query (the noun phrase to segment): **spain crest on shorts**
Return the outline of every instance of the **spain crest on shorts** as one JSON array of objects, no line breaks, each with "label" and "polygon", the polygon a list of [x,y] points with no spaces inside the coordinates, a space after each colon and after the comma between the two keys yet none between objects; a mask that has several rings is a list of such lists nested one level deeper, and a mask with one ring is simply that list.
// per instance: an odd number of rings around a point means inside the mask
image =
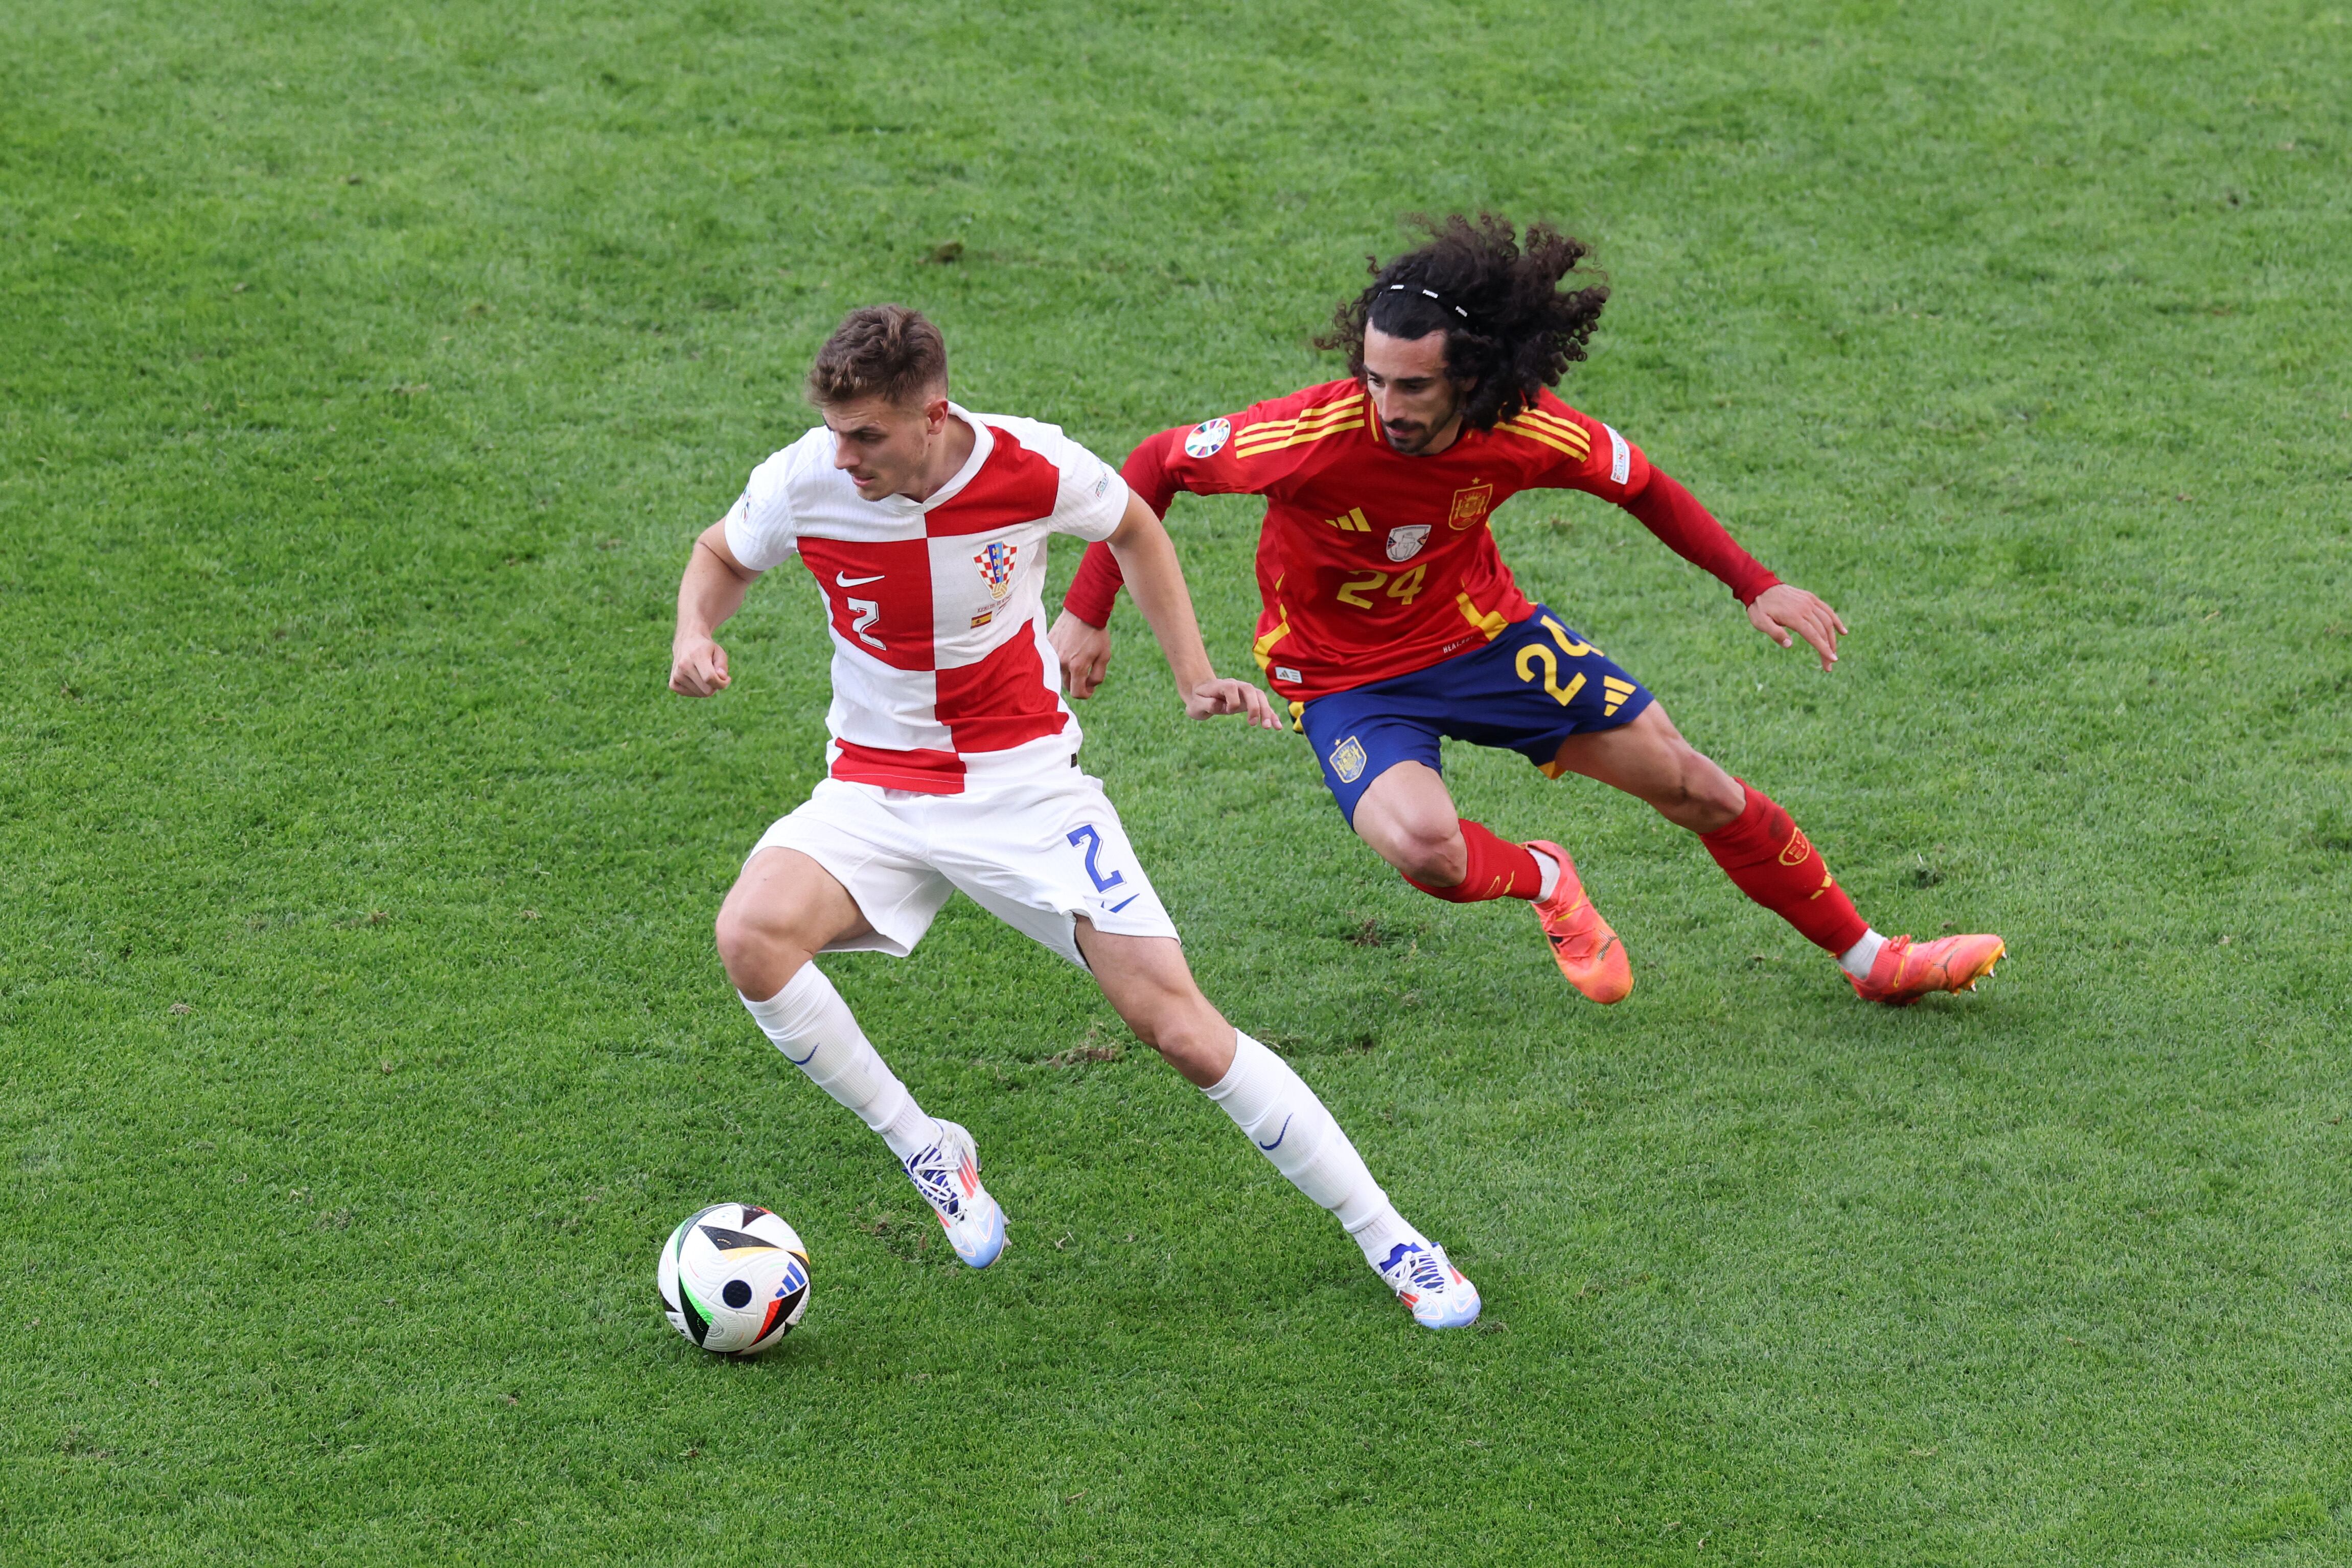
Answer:
[{"label": "spain crest on shorts", "polygon": [[1017,546],[1002,542],[991,542],[973,559],[989,588],[992,600],[1003,601],[1009,593],[1017,554]]},{"label": "spain crest on shorts", "polygon": [[1361,775],[1367,763],[1367,755],[1358,738],[1351,734],[1332,749],[1329,759],[1333,772],[1342,783],[1351,784]]}]

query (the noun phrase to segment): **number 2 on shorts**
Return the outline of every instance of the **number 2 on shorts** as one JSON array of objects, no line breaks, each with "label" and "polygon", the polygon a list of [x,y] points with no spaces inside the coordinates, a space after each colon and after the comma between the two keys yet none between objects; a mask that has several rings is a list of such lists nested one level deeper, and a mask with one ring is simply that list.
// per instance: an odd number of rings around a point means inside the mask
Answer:
[{"label": "number 2 on shorts", "polygon": [[1093,825],[1083,825],[1067,834],[1067,840],[1073,847],[1083,845],[1085,849],[1085,869],[1098,891],[1106,891],[1125,882],[1122,871],[1113,870],[1107,879],[1097,868],[1097,859],[1101,847],[1100,835]]}]

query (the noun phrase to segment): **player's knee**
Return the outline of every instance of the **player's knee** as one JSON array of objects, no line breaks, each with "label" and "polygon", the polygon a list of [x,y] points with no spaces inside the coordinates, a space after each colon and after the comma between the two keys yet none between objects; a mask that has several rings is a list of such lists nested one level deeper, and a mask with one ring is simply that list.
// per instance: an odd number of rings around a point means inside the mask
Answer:
[{"label": "player's knee", "polygon": [[1165,1054],[1172,1046],[1181,1047],[1189,1002],[1198,994],[1189,987],[1158,984],[1125,990],[1113,1003],[1129,1028],[1145,1046]]},{"label": "player's knee", "polygon": [[1181,1075],[1197,1085],[1213,1084],[1230,1065],[1234,1031],[1202,997],[1163,1018],[1146,1041]]},{"label": "player's knee", "polygon": [[763,1000],[783,987],[811,954],[806,946],[793,941],[792,933],[759,918],[754,912],[731,901],[722,907],[713,927],[716,947],[730,980],[744,994]]},{"label": "player's knee", "polygon": [[1693,751],[1687,776],[1689,792],[1695,805],[1705,812],[1708,820],[1705,831],[1713,831],[1736,821],[1746,808],[1746,788],[1717,763]]},{"label": "player's knee", "polygon": [[1187,977],[1186,984],[1158,983],[1139,991],[1129,990],[1115,1002],[1123,1020],[1137,1038],[1160,1055],[1187,1079],[1196,1083],[1213,1082],[1226,1064],[1231,1048],[1232,1028]]},{"label": "player's knee", "polygon": [[1394,868],[1415,881],[1437,887],[1452,887],[1463,881],[1468,871],[1467,847],[1457,824],[1449,823],[1444,834],[1433,830],[1411,833],[1401,837],[1385,855]]},{"label": "player's knee", "polygon": [[1678,824],[1699,833],[1715,832],[1738,819],[1745,806],[1746,792],[1739,783],[1711,760],[1685,744],[1678,747],[1673,779],[1661,799],[1652,802],[1662,813]]}]

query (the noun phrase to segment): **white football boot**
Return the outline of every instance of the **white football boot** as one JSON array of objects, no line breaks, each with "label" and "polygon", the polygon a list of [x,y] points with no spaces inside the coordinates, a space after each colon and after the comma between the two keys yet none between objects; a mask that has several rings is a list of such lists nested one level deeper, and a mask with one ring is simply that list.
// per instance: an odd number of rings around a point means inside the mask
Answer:
[{"label": "white football boot", "polygon": [[951,1247],[964,1263],[976,1268],[984,1268],[999,1258],[1005,1242],[1005,1220],[1002,1208],[981,1184],[975,1143],[971,1134],[959,1124],[939,1120],[940,1142],[904,1161],[907,1174],[940,1219]]},{"label": "white football boot", "polygon": [[1423,1239],[1399,1242],[1375,1270],[1410,1310],[1415,1321],[1427,1329],[1464,1328],[1477,1321],[1482,1301],[1475,1286],[1449,1261],[1443,1248]]}]

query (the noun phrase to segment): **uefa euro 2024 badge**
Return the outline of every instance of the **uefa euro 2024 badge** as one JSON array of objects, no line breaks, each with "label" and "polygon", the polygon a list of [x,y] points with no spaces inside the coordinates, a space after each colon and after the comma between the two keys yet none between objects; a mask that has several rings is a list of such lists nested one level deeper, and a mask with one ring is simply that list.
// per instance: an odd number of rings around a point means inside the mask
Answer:
[{"label": "uefa euro 2024 badge", "polygon": [[1014,569],[1017,547],[1003,542],[991,542],[973,559],[989,588],[992,600],[1001,602],[1008,595]]},{"label": "uefa euro 2024 badge", "polygon": [[1387,558],[1393,563],[1403,563],[1419,552],[1431,531],[1431,525],[1425,524],[1394,526],[1389,532],[1385,546]]},{"label": "uefa euro 2024 badge", "polygon": [[1230,437],[1231,425],[1227,418],[1220,416],[1197,425],[1185,437],[1184,448],[1188,456],[1196,458],[1206,458],[1222,450]]}]

